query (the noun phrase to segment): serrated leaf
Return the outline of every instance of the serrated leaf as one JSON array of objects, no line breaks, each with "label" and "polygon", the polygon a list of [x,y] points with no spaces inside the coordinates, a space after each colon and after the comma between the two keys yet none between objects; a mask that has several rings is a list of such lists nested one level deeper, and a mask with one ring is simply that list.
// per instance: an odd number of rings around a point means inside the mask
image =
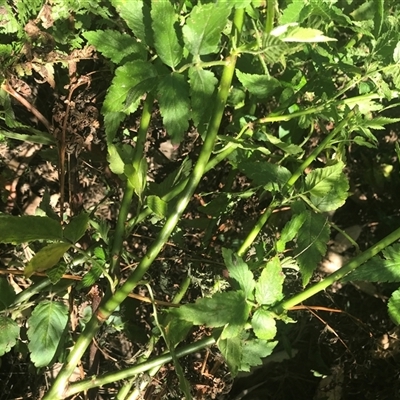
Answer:
[{"label": "serrated leaf", "polygon": [[321,215],[306,211],[306,219],[304,223],[301,227],[298,233],[297,244],[297,259],[302,275],[303,286],[307,285],[311,277],[313,272],[317,267],[322,257],[326,252],[327,244],[329,239],[330,231],[329,226],[325,217]]},{"label": "serrated leaf", "polygon": [[183,55],[183,49],[179,42],[176,30],[177,14],[176,14],[173,6],[170,1],[154,1],[151,8],[152,26],[154,38],[154,45],[158,55],[163,62],[172,68],[175,68],[181,60]]},{"label": "serrated leaf", "polygon": [[189,125],[190,112],[189,91],[189,87],[188,83],[183,75],[177,73],[173,73],[163,77],[158,84],[158,94],[160,110],[164,124],[173,144],[180,143],[183,138],[184,134],[187,130]]},{"label": "serrated leaf", "polygon": [[65,226],[63,234],[64,238],[68,240],[72,243],[76,243],[85,233],[87,229],[89,221],[89,214],[85,212],[82,212],[78,215],[73,217],[71,221]]},{"label": "serrated leaf", "polygon": [[225,265],[228,269],[230,278],[233,279],[237,282],[237,287],[233,289],[240,289],[244,291],[246,298],[252,297],[255,284],[254,277],[247,264],[230,249],[223,248],[222,253]]},{"label": "serrated leaf", "polygon": [[[312,43],[324,42],[333,41],[337,41],[337,39],[324,36],[322,31],[316,29],[299,27],[294,27],[283,32],[284,36],[280,38],[284,42]],[[287,24],[286,27],[290,28],[291,24]],[[274,33],[271,32],[272,35],[276,32],[274,29]],[[282,33],[279,35],[277,36],[282,36]]]},{"label": "serrated leaf", "polygon": [[396,64],[399,64],[400,62],[400,40],[396,45],[396,46],[393,53],[393,59]]},{"label": "serrated leaf", "polygon": [[243,332],[244,328],[244,323],[240,324],[232,324],[230,323],[226,325],[225,326],[220,336],[221,339],[226,339],[240,336],[241,332]]},{"label": "serrated leaf", "polygon": [[337,180],[335,184],[333,189],[326,195],[322,197],[319,197],[311,195],[310,199],[316,208],[322,212],[325,212],[337,210],[339,207],[343,206],[348,196],[349,185],[349,181],[347,177],[342,173]]},{"label": "serrated leaf", "polygon": [[238,164],[238,169],[242,172],[249,178],[253,180],[256,185],[262,185],[266,191],[277,192],[281,190],[290,178],[291,174],[289,170],[282,166],[266,162],[262,162],[258,160],[253,161],[251,160],[247,160]]},{"label": "serrated leaf", "polygon": [[265,45],[263,49],[263,53],[262,53],[266,60],[270,63],[276,63],[280,61],[283,56],[287,53],[288,47],[283,41],[276,37],[271,34],[265,38]]},{"label": "serrated leaf", "polygon": [[217,345],[227,364],[231,373],[232,377],[236,376],[241,362],[242,354],[242,342],[239,337],[235,337],[227,339],[222,339],[218,340]]},{"label": "serrated leaf", "polygon": [[0,218],[0,243],[9,243],[18,244],[38,240],[62,240],[62,228],[59,222],[46,216],[10,216],[2,215]]},{"label": "serrated leaf", "polygon": [[213,106],[213,94],[218,81],[213,72],[197,67],[191,67],[189,70],[189,77],[191,105],[191,117],[196,127],[201,121],[207,122],[211,113],[210,111]]},{"label": "serrated leaf", "polygon": [[63,337],[64,330],[68,321],[68,307],[60,302],[52,301],[44,301],[37,305],[28,320],[28,324],[29,328],[27,332],[29,342],[28,347],[31,353],[31,360],[37,368],[44,367],[50,363],[56,354],[57,349]]},{"label": "serrated leaf", "polygon": [[97,263],[92,265],[91,269],[84,275],[81,281],[77,286],[77,289],[80,290],[80,289],[89,287],[96,283],[97,281],[103,273],[103,269],[100,266],[98,261]]},{"label": "serrated leaf", "polygon": [[46,274],[52,283],[53,284],[54,284],[58,283],[67,270],[68,267],[66,263],[62,262],[57,265],[53,268],[47,270]]},{"label": "serrated leaf", "polygon": [[242,352],[242,357],[239,370],[242,371],[250,371],[252,367],[262,365],[262,359],[271,355],[274,349],[278,343],[278,341],[271,342],[269,341],[258,339],[254,339],[250,340],[246,340],[243,345]]},{"label": "serrated leaf", "polygon": [[400,325],[400,289],[397,289],[397,290],[393,292],[388,302],[388,313],[393,322],[397,325]]},{"label": "serrated leaf", "polygon": [[275,78],[265,75],[261,75],[244,73],[238,70],[236,70],[237,77],[242,84],[249,92],[257,97],[262,98],[267,98],[271,96],[281,85],[279,81]]},{"label": "serrated leaf", "polygon": [[159,197],[154,195],[151,195],[147,196],[146,201],[147,205],[154,214],[160,217],[164,218],[167,216],[168,212],[168,203],[163,200]]},{"label": "serrated leaf", "polygon": [[0,316],[0,333],[1,331],[0,339],[0,357],[11,350],[12,346],[13,348],[19,336],[20,329],[17,323],[10,318],[6,317]]},{"label": "serrated leaf", "polygon": [[182,319],[177,318],[176,319],[174,313],[170,313],[166,315],[165,321],[163,321],[163,325],[165,326],[164,331],[165,336],[168,342],[168,348],[174,348],[186,338],[189,331],[193,325],[189,322]]},{"label": "serrated leaf", "polygon": [[302,10],[306,5],[305,2],[299,1],[295,1],[290,4],[283,10],[279,20],[280,25],[284,25],[289,23],[298,22],[299,22],[299,17]]},{"label": "serrated leaf", "polygon": [[116,30],[107,29],[105,30],[90,31],[82,33],[82,36],[101,53],[112,61],[117,64],[125,57],[134,55],[136,59],[146,60],[146,50],[141,43],[139,43],[132,37],[126,34],[121,33]]},{"label": "serrated leaf", "polygon": [[247,321],[249,310],[245,295],[243,291],[234,291],[230,292],[215,293],[212,298],[202,298],[197,300],[195,304],[189,304],[182,306],[176,311],[180,318],[191,322],[195,325],[204,325],[210,327],[221,327],[229,323],[239,325],[243,325]]},{"label": "serrated leaf", "polygon": [[279,301],[284,297],[282,292],[284,279],[285,277],[282,271],[282,268],[280,264],[279,258],[276,256],[269,261],[264,268],[255,286],[255,295],[257,303],[265,305],[271,305]]},{"label": "serrated leaf", "polygon": [[139,40],[149,46],[153,45],[151,26],[150,11],[148,4],[140,0],[131,1],[121,0],[111,0],[112,5],[114,6],[119,14],[124,20],[128,26]]},{"label": "serrated leaf", "polygon": [[337,183],[343,178],[343,173],[342,173],[344,166],[343,162],[340,161],[334,165],[316,169],[311,172],[306,176],[305,183],[305,188],[307,192],[314,196],[318,197],[322,197],[326,196],[329,192],[335,188]]},{"label": "serrated leaf", "polygon": [[[141,96],[145,93],[151,91],[155,86],[155,78],[157,77],[157,73],[153,65],[146,61],[137,60],[125,63],[123,66],[117,68],[111,85],[108,90],[103,104],[102,111],[104,115],[112,114],[115,118],[115,113],[120,113],[122,110],[128,114],[136,111],[140,101]],[[126,103],[129,94],[129,104]]]},{"label": "serrated leaf", "polygon": [[27,279],[35,272],[41,272],[49,269],[56,265],[60,260],[65,253],[71,246],[71,244],[65,243],[53,243],[47,245],[37,252],[35,255],[24,268],[24,274]]},{"label": "serrated leaf", "polygon": [[345,282],[352,281],[381,282],[400,282],[400,244],[395,244],[382,251],[383,257],[379,256],[379,255],[372,258],[344,277],[341,281]]},{"label": "serrated leaf", "polygon": [[276,323],[272,313],[266,310],[260,308],[255,311],[253,316],[251,320],[251,324],[253,328],[255,335],[260,339],[267,340],[271,340],[275,337],[277,332]]},{"label": "serrated leaf", "polygon": [[286,243],[294,239],[298,232],[300,228],[303,224],[306,218],[306,214],[303,213],[293,215],[290,221],[286,223],[284,227],[281,232],[280,237],[276,243],[276,252],[284,252],[286,245]]},{"label": "serrated leaf", "polygon": [[217,52],[221,34],[226,24],[232,8],[232,2],[222,2],[218,3],[213,3],[197,5],[193,8],[182,30],[183,32],[183,36],[186,46],[190,53],[196,57],[199,56]]}]

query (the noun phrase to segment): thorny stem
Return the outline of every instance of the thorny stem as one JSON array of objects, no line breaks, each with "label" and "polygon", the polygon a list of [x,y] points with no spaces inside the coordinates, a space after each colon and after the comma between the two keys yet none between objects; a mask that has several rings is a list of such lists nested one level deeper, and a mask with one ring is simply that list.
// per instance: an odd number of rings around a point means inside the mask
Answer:
[{"label": "thorny stem", "polygon": [[[207,164],[213,151],[234,74],[238,54],[233,52],[227,59],[227,64],[223,70],[217,95],[213,114],[211,118],[206,137],[197,161],[190,178],[176,205],[175,212],[170,215],[166,221],[164,226],[146,254],[124,284],[109,298],[101,304],[86,326],[85,330],[79,337],[49,392],[44,396],[43,400],[56,400],[64,397],[69,378],[100,327],[116,308],[122,303],[132,290],[136,287],[155,259],[168,239],[183,213],[204,173]],[[244,9],[236,9],[233,20],[232,37],[239,38],[244,19]]]}]

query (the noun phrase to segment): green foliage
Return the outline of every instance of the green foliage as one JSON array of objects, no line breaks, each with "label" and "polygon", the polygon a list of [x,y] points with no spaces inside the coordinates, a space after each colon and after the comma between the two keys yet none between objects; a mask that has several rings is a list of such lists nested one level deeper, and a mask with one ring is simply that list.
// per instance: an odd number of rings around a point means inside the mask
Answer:
[{"label": "green foliage", "polygon": [[[185,248],[184,236],[204,227],[206,242],[225,240],[224,248],[204,245],[200,250],[224,262],[226,280],[207,267],[199,273],[195,261],[190,266],[193,282],[199,284],[205,296],[158,315],[153,298],[155,326],[146,349],[147,358],[161,334],[164,338],[179,378],[181,391],[190,399],[190,385],[178,361],[177,348],[194,326],[208,327],[233,376],[263,363],[261,359],[270,355],[280,339],[277,321],[292,322],[285,312],[338,279],[380,282],[399,282],[399,244],[389,247],[396,235],[379,247],[383,255],[366,251],[361,255],[363,264],[346,276],[328,277],[307,289],[291,294],[285,286],[287,267],[300,270],[303,287],[307,286],[326,251],[330,236],[330,222],[324,213],[343,207],[349,195],[349,178],[346,172],[349,146],[374,148],[380,143],[377,136],[387,125],[400,122],[389,111],[397,106],[400,86],[399,8],[382,1],[357,2],[321,0],[268,2],[269,8],[261,1],[138,1],[112,0],[105,2],[58,0],[52,2],[20,0],[14,6],[4,5],[0,13],[0,36],[6,40],[0,46],[1,79],[8,84],[11,75],[26,79],[38,65],[57,69],[57,89],[60,94],[69,75],[66,67],[75,50],[94,45],[109,85],[102,104],[107,160],[111,171],[118,176],[122,200],[115,200],[117,219],[111,223],[85,211],[61,224],[50,204],[48,192],[40,205],[46,216],[0,216],[0,243],[29,246],[33,258],[19,257],[27,279],[45,270],[52,288],[42,287],[39,305],[28,291],[22,305],[8,281],[0,279],[0,332],[0,357],[18,343],[20,326],[27,322],[30,357],[36,368],[52,365],[69,339],[67,306],[58,299],[71,296],[62,285],[67,270],[79,280],[76,291],[95,285],[105,276],[108,291],[97,313],[80,324],[86,327],[68,355],[62,371],[44,399],[74,396],[67,376],[78,363],[100,327],[144,279],[160,277],[151,271],[168,241]],[[52,132],[45,133],[19,122],[5,84],[0,92],[0,133],[8,138],[51,146],[59,144]],[[172,162],[149,182],[150,152],[146,134],[160,123],[174,146],[187,158]],[[124,248],[135,226],[149,224],[156,235],[139,261],[131,248]],[[224,218],[240,215],[242,205],[258,216],[242,222],[236,232],[224,231]],[[395,323],[400,324],[399,291],[392,293],[387,310]],[[291,211],[286,223],[273,224],[274,212],[285,207]],[[222,162],[228,171],[213,187],[214,172],[209,171]],[[27,34],[27,22],[36,20],[37,35]],[[78,242],[84,235],[90,243],[84,251]],[[31,307],[33,313],[27,319],[20,310]],[[130,129],[141,113],[138,131]],[[205,201],[191,204],[195,193]],[[120,262],[130,266],[121,275]],[[199,134],[194,142],[187,133]],[[182,301],[186,287],[175,302]],[[161,119],[150,125],[151,116]],[[194,216],[200,208],[201,218]],[[399,145],[394,150],[399,158]]]},{"label": "green foliage", "polygon": [[62,343],[64,336],[64,331],[67,325],[68,319],[68,307],[60,302],[50,301],[46,301],[39,304],[34,310],[29,320],[29,328],[27,332],[29,342],[28,346],[31,353],[31,359],[36,367],[46,367],[54,358],[58,349]]}]

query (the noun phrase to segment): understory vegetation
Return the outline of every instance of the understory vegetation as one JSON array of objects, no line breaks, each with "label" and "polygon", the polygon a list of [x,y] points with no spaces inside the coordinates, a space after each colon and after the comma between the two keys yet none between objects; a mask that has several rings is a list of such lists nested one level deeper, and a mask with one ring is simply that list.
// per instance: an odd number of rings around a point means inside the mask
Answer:
[{"label": "understory vegetation", "polygon": [[0,8],[0,399],[258,399],[399,399],[400,249],[399,157],[400,7],[395,0],[103,0],[8,0]]}]

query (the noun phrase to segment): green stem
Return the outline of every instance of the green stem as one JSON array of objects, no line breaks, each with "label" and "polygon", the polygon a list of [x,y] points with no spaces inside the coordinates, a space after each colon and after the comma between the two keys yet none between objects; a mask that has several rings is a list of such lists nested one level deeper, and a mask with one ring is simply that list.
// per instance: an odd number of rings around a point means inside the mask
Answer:
[{"label": "green stem", "polygon": [[[102,324],[125,299],[140,281],[160,252],[177,224],[203,175],[207,164],[213,151],[234,74],[237,57],[237,53],[233,52],[227,59],[227,63],[223,70],[217,95],[214,110],[204,142],[196,164],[189,180],[176,205],[176,209],[167,219],[164,226],[146,254],[142,259],[137,267],[122,286],[116,291],[112,297],[105,299],[88,323],[84,331],[79,337],[49,392],[44,396],[43,400],[59,400],[63,395],[68,384],[68,379]],[[237,9],[234,16],[232,32],[232,37],[239,38],[244,19],[244,9]]]},{"label": "green stem", "polygon": [[[303,173],[305,169],[309,166],[333,139],[336,135],[342,131],[345,126],[355,115],[355,111],[351,110],[346,116],[325,138],[297,169],[283,188],[281,193],[286,194],[289,190],[297,181]],[[268,207],[260,216],[256,224],[246,238],[237,253],[238,255],[242,257],[251,245],[271,215],[274,209],[280,205],[279,201],[273,199],[271,203]]]},{"label": "green stem", "polygon": [[[60,398],[65,398],[89,389],[101,386],[121,380],[129,378],[140,373],[146,372],[153,368],[162,366],[164,364],[170,362],[172,358],[170,353],[156,357],[151,360],[145,362],[124,370],[105,374],[98,378],[94,376],[94,377],[71,384],[65,392]],[[215,344],[216,342],[215,338],[211,336],[176,350],[176,356],[180,358],[198,351]]]},{"label": "green stem", "polygon": [[[132,201],[134,189],[127,178],[126,183],[126,187],[124,192],[118,217],[114,236],[113,245],[111,251],[110,274],[115,280],[119,273],[119,259],[122,248],[123,241],[125,237],[125,226],[127,218]],[[139,170],[139,165],[144,153],[144,147],[149,124],[151,119],[151,115],[153,102],[153,96],[147,95],[146,99],[144,102],[142,115],[132,162],[133,166],[136,170]]]},{"label": "green stem", "polygon": [[358,256],[357,256],[344,266],[321,281],[289,299],[282,302],[274,308],[274,312],[280,314],[299,304],[321,291],[325,289],[351,272],[394,242],[400,239],[400,227],[393,232]]}]

